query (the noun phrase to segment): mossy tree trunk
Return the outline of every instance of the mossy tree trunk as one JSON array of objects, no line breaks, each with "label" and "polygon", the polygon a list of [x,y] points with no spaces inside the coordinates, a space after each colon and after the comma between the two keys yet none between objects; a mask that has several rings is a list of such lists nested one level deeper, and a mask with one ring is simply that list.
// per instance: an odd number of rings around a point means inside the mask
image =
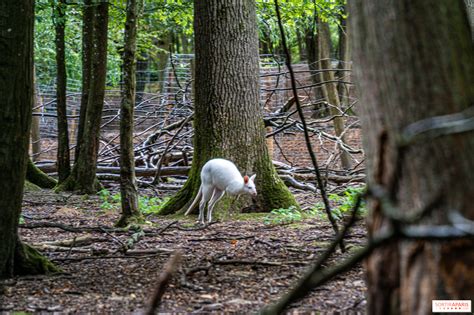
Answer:
[{"label": "mossy tree trunk", "polygon": [[[105,85],[107,65],[107,44],[108,22],[108,2],[95,0],[91,3],[92,17],[88,16],[86,18],[91,18],[92,26],[87,29],[92,32],[92,45],[86,47],[93,52],[83,52],[90,56],[89,64],[84,64],[85,67],[90,67],[89,71],[89,86],[84,88],[88,88],[87,104],[84,108],[81,103],[81,110],[80,119],[84,119],[79,124],[79,133],[78,142],[79,148],[71,174],[63,183],[58,186],[57,191],[79,191],[85,193],[95,193],[102,188],[96,176],[97,157],[99,146],[100,127],[105,93]],[[87,40],[89,34],[85,34],[84,40]],[[84,109],[85,113],[81,113]]]},{"label": "mossy tree trunk", "polygon": [[[194,24],[195,36],[195,113],[194,124],[195,130],[193,163],[188,180],[182,190],[164,206],[163,213],[175,212],[185,207],[196,193],[200,184],[200,171],[205,162],[213,158],[220,157],[232,160],[243,174],[257,174],[256,185],[259,194],[256,201],[257,208],[261,211],[269,211],[275,208],[297,206],[296,200],[276,174],[265,141],[265,131],[262,116],[262,109],[259,103],[259,63],[255,0],[207,0],[194,2],[195,16]],[[244,203],[248,205],[250,197],[240,198],[241,204],[233,203],[236,209],[241,207]]]},{"label": "mossy tree trunk", "polygon": [[46,188],[50,189],[54,188],[57,184],[57,181],[53,178],[46,174],[42,171],[33,163],[31,159],[28,159],[27,165],[26,180],[36,185],[41,188]]},{"label": "mossy tree trunk", "polygon": [[142,0],[127,0],[127,14],[125,26],[125,42],[123,56],[123,73],[124,83],[122,92],[120,128],[120,178],[121,200],[122,214],[117,226],[126,226],[129,222],[140,218],[140,213],[138,203],[138,195],[135,174],[135,164],[133,140],[134,113],[136,84],[136,78],[135,74],[136,70],[136,43],[137,21],[138,17],[137,10],[138,3]]},{"label": "mossy tree trunk", "polygon": [[[474,136],[472,131],[420,141],[405,150],[402,166],[397,167],[397,140],[406,127],[418,121],[437,116],[458,113],[472,107],[474,99],[474,48],[462,1],[399,1],[355,0],[349,2],[355,73],[361,98],[361,115],[369,185],[382,185],[387,188],[396,175],[397,183],[393,196],[397,201],[402,215],[411,215],[439,195],[441,199],[429,216],[417,224],[449,225],[449,211],[457,211],[468,219],[474,220],[474,205],[472,201],[474,194]],[[368,314],[431,314],[431,300],[471,299],[474,295],[474,241],[470,239],[437,242],[407,240],[394,243],[375,251],[367,261],[368,299]],[[387,222],[381,214],[379,203],[372,202],[368,221],[369,233],[373,234],[386,227]]]},{"label": "mossy tree trunk", "polygon": [[58,163],[58,180],[60,184],[70,175],[70,164],[69,141],[67,115],[67,104],[66,95],[67,79],[65,53],[65,34],[66,16],[65,11],[67,6],[64,0],[59,0],[58,2],[53,4],[53,19],[55,26],[56,61],[57,72],[56,77],[57,116],[58,136],[57,165]]},{"label": "mossy tree trunk", "polygon": [[[32,110],[32,97],[34,89],[33,80],[33,38],[34,0],[19,1],[15,0],[5,0],[0,7],[0,59],[0,106],[0,246],[0,278],[10,277],[15,273],[38,273],[45,270],[37,267],[38,257],[43,258],[39,255],[22,255],[28,247],[22,244],[18,237],[18,225],[20,216],[24,182],[26,174]],[[38,264],[45,267],[47,261],[43,263]],[[28,263],[32,268],[24,268]]]}]

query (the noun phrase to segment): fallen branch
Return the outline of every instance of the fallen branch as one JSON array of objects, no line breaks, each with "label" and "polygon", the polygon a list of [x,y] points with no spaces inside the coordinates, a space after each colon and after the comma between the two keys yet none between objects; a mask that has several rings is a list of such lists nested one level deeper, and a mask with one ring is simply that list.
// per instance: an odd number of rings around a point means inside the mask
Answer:
[{"label": "fallen branch", "polygon": [[255,238],[255,236],[251,235],[253,236],[248,236],[230,237],[216,237],[204,238],[190,239],[187,241],[194,241],[192,242],[199,241],[231,241],[235,240],[248,239]]},{"label": "fallen branch", "polygon": [[73,247],[77,247],[90,245],[90,244],[98,242],[106,242],[107,240],[106,238],[93,236],[91,235],[83,235],[85,236],[74,237],[73,239],[59,240],[61,241],[48,242],[38,243],[35,245],[44,245],[51,246],[68,247],[66,248]]},{"label": "fallen branch", "polygon": [[148,309],[145,314],[154,315],[160,304],[163,296],[167,287],[179,264],[181,260],[181,256],[180,252],[176,252],[176,253],[172,255],[163,268],[163,272],[159,276],[157,285],[151,300],[150,305]]},{"label": "fallen branch", "polygon": [[[190,166],[177,166],[173,167],[162,167],[160,171],[160,176],[173,176],[188,175],[190,168]],[[135,169],[137,177],[149,177],[154,176],[157,170],[156,168],[147,168],[137,167]],[[104,173],[111,174],[120,174],[120,167],[98,166],[96,172],[98,174]],[[49,163],[47,164],[42,164],[36,165],[39,169],[46,173],[52,173],[57,172],[57,167],[56,163]]]}]

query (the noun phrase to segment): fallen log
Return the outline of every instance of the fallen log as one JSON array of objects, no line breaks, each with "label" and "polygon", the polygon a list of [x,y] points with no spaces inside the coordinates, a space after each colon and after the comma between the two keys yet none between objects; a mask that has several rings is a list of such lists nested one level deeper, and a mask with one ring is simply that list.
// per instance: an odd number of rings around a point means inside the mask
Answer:
[{"label": "fallen log", "polygon": [[[299,182],[314,181],[316,176],[309,170],[305,170],[304,173],[294,169],[290,166],[280,162],[273,161],[279,175],[289,185],[299,189],[313,191],[313,185]],[[333,183],[340,184],[351,182],[361,183],[365,181],[365,174],[347,175],[343,175],[333,174],[326,171],[322,172],[324,178]],[[98,166],[97,169],[97,175],[100,180],[120,180],[120,167]],[[161,170],[160,175],[164,177],[169,176],[187,176],[190,170],[191,166],[169,166],[167,167],[162,167]],[[156,173],[156,168],[146,168],[136,167],[136,177],[153,177]],[[53,163],[49,163],[45,164],[38,164],[37,167],[45,173],[51,173],[56,172],[57,166]],[[175,187],[167,187],[165,188],[175,189]]]},{"label": "fallen log", "polygon": [[[176,176],[185,175],[189,174],[190,166],[176,166],[172,167],[162,167],[160,172],[161,176]],[[139,167],[135,168],[136,176],[141,177],[147,177],[154,176],[156,172],[156,168],[144,168]],[[98,166],[96,173],[99,174],[103,173],[112,174],[120,174],[120,167]],[[48,163],[46,164],[38,164],[37,167],[41,170],[46,173],[52,173],[57,172],[57,165],[54,163]]]}]

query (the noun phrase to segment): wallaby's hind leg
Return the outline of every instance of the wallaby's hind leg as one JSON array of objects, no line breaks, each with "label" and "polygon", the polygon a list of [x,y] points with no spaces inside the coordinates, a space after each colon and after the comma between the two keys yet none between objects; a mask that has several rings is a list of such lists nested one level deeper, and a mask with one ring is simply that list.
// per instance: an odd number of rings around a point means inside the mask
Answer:
[{"label": "wallaby's hind leg", "polygon": [[213,193],[213,192],[209,186],[203,186],[202,193],[202,198],[200,202],[199,209],[199,215],[198,220],[202,223],[204,224],[205,222],[205,208],[208,201],[210,200]]},{"label": "wallaby's hind leg", "polygon": [[208,222],[211,223],[212,219],[212,212],[217,202],[224,196],[225,192],[224,190],[219,190],[216,188],[210,201],[209,200],[208,209]]}]

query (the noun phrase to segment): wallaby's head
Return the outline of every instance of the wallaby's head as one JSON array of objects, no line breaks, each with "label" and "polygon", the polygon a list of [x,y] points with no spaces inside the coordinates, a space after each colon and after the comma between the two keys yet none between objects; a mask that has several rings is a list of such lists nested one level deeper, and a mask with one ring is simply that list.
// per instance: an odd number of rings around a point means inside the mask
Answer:
[{"label": "wallaby's head", "polygon": [[256,174],[255,174],[250,177],[246,175],[244,177],[244,189],[245,193],[255,196],[257,195],[256,187],[254,181]]}]

